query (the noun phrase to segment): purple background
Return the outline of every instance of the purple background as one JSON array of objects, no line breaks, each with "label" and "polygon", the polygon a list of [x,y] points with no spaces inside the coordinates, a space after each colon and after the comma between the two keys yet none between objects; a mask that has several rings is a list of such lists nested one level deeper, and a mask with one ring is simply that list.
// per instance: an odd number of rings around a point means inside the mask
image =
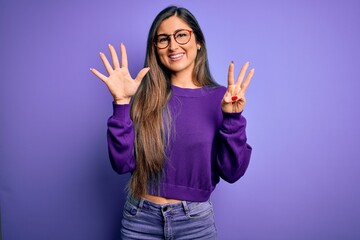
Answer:
[{"label": "purple background", "polygon": [[208,43],[210,66],[218,82],[225,84],[229,60],[234,60],[238,71],[241,64],[248,60],[257,70],[247,94],[248,102],[244,115],[248,118],[248,141],[254,148],[251,164],[244,178],[232,185],[221,182],[212,197],[214,203],[219,239],[276,240],[360,239],[360,173],[360,106],[359,58],[360,54],[360,1],[301,0],[295,1],[264,0],[236,1],[223,0],[167,1],[162,0],[140,1],[24,1],[0,0],[0,92],[0,135],[0,199],[3,240],[84,239],[90,240],[115,239],[119,236],[122,207],[125,196],[123,189],[129,176],[120,176],[112,171],[107,153],[106,136],[106,120],[112,114],[111,97],[103,83],[90,73],[89,66],[105,72],[97,53],[102,50],[108,55],[107,44],[111,43],[118,47],[121,41],[127,45],[130,66],[133,76],[141,68],[144,60],[146,36],[152,20],[159,11],[170,4],[177,4],[189,8],[198,19],[203,29]]}]

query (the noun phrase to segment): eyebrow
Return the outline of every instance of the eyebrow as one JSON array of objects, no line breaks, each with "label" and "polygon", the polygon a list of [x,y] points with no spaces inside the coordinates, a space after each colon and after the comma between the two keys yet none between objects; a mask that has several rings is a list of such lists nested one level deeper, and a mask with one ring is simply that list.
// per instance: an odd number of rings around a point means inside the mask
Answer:
[{"label": "eyebrow", "polygon": [[169,34],[165,33],[161,33],[157,34],[157,36],[164,35],[166,35],[167,36],[172,34],[180,30],[187,30],[183,28],[179,28],[181,29],[176,29],[173,33]]}]

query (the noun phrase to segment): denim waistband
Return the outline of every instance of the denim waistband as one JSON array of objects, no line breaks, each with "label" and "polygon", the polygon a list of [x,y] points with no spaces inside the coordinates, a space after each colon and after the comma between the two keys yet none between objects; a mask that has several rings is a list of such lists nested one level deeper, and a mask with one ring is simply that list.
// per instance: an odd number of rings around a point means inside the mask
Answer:
[{"label": "denim waistband", "polygon": [[183,211],[187,214],[189,211],[189,207],[188,205],[192,202],[182,201],[174,203],[158,204],[145,199],[146,198],[138,198],[128,195],[127,199],[132,205],[136,206],[140,209],[146,208],[147,209],[151,209],[152,211],[165,212],[169,210],[175,211],[179,211],[179,210]]}]

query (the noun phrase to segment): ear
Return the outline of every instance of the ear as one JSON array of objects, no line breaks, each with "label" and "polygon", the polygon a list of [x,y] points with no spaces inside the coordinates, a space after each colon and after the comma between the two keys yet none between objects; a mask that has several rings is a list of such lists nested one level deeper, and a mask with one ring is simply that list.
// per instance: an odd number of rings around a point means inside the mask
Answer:
[{"label": "ear", "polygon": [[201,45],[199,44],[197,44],[197,50],[201,50]]}]

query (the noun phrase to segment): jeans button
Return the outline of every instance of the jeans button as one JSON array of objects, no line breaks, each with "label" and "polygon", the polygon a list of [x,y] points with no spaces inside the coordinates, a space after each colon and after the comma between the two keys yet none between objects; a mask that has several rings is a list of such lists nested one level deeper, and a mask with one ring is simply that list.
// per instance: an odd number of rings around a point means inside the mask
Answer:
[{"label": "jeans button", "polygon": [[137,210],[134,208],[133,207],[130,211],[131,215],[136,215]]}]

